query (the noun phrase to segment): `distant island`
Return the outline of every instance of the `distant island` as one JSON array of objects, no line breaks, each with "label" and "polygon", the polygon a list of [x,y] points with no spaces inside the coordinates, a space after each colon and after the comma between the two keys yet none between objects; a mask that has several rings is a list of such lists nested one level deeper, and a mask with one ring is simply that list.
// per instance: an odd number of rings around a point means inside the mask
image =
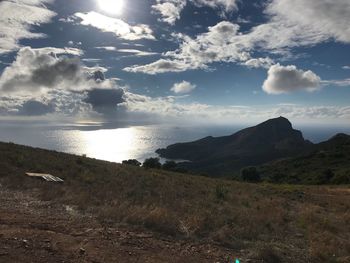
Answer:
[{"label": "distant island", "polygon": [[[302,132],[294,129],[290,121],[282,116],[264,122],[255,126],[244,129],[230,136],[218,137],[209,136],[193,142],[173,144],[164,149],[160,149],[156,151],[162,158],[188,160],[177,165],[189,171],[215,177],[235,176],[239,177],[240,172],[243,168],[252,166],[257,167],[262,177],[267,177],[272,182],[305,183],[318,184],[322,181],[329,184],[333,179],[335,183],[350,183],[350,166],[349,162],[350,152],[350,136],[345,134],[339,134],[325,142],[316,144],[304,139]],[[303,164],[301,169],[301,159]]]}]

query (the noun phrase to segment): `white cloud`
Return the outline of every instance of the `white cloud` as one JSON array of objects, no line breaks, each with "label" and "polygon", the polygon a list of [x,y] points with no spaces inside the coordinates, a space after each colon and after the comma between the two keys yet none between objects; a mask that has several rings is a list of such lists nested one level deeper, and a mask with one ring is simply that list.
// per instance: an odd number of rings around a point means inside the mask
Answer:
[{"label": "white cloud", "polygon": [[140,72],[148,74],[154,74],[168,72],[180,72],[192,69],[208,69],[208,64],[215,62],[244,62],[251,59],[250,54],[244,50],[240,44],[236,42],[239,26],[226,21],[223,21],[214,26],[209,28],[207,33],[201,34],[194,39],[186,35],[178,34],[176,37],[183,40],[178,50],[167,52],[163,55],[169,59],[161,59],[148,65],[140,66],[134,66],[124,69],[133,72]]},{"label": "white cloud", "polygon": [[107,51],[113,51],[117,50],[117,48],[112,46],[103,46],[101,47],[96,47],[94,48],[99,49]]},{"label": "white cloud", "polygon": [[76,56],[81,56],[85,53],[80,49],[67,47],[63,48],[49,47],[44,47],[42,48],[31,48],[32,51],[37,52],[41,54],[52,54],[57,55],[64,54]]},{"label": "white cloud", "polygon": [[267,68],[267,69],[271,67],[274,63],[274,62],[271,58],[267,57],[268,58],[258,58],[250,59],[246,61],[243,63],[242,64],[248,67],[253,68]]},{"label": "white cloud", "polygon": [[269,22],[254,27],[251,31],[246,34],[242,35],[241,40],[245,46],[255,49],[264,50],[273,53],[278,53],[283,54],[295,47],[315,45],[330,40],[334,40],[338,42],[350,43],[350,29],[348,26],[348,18],[350,14],[350,2],[347,0],[338,0],[334,1],[324,0],[307,0],[309,1],[299,0],[292,1],[286,0],[272,0],[267,6],[264,12],[269,18]]},{"label": "white cloud", "polygon": [[343,107],[337,106],[313,106],[291,105],[271,105],[255,107],[245,106],[215,106],[207,104],[195,103],[191,103],[187,104],[181,103],[181,97],[160,97],[154,98],[147,96],[126,92],[124,104],[128,112],[147,114],[153,116],[156,120],[163,117],[163,121],[169,121],[172,123],[179,121],[183,123],[187,121],[193,125],[194,121],[207,124],[210,122],[227,124],[227,122],[234,123],[259,122],[271,118],[277,117],[282,115],[294,121],[309,123],[323,123],[327,121],[341,124],[350,121],[350,106]]},{"label": "white cloud", "polygon": [[88,62],[93,63],[97,63],[102,61],[102,59],[98,58],[85,58],[83,59],[81,60],[85,62],[86,62],[90,63]]},{"label": "white cloud", "polygon": [[322,81],[322,84],[326,86],[328,86],[332,85],[342,87],[346,87],[350,86],[350,77],[349,79],[335,80],[326,80]]},{"label": "white cloud", "polygon": [[33,33],[32,30],[33,26],[37,26],[45,23],[49,23],[56,13],[47,9],[43,4],[53,2],[50,0],[26,0],[8,1],[0,1],[0,50],[0,54],[10,52],[20,48],[19,41],[22,39],[29,39],[46,37],[41,33]]},{"label": "white cloud", "polygon": [[53,89],[58,90],[84,90],[98,86],[103,86],[109,84],[105,81],[103,84],[97,83],[93,79],[93,72],[97,70],[104,72],[104,68],[90,68],[83,66],[78,58],[70,58],[65,56],[57,57],[56,53],[75,54],[76,50],[52,48],[33,49],[29,47],[25,47],[19,51],[14,62],[4,70],[0,77],[0,91],[4,94],[15,94],[28,95],[41,94],[49,91]]},{"label": "white cloud", "polygon": [[321,88],[321,78],[311,71],[305,71],[298,69],[295,65],[284,66],[277,64],[272,66],[271,66],[268,72],[268,77],[265,81],[263,85],[263,90],[270,94],[278,94],[289,93],[294,91],[303,90],[310,92],[318,90]]},{"label": "white cloud", "polygon": [[342,68],[346,70],[350,69],[350,66],[343,66]]},{"label": "white cloud", "polygon": [[132,40],[149,39],[154,40],[153,32],[149,26],[144,24],[138,24],[134,26],[130,25],[122,20],[117,18],[114,18],[103,15],[93,11],[86,13],[76,13],[75,16],[81,19],[81,24],[87,26],[91,26],[96,28],[104,32],[109,32],[113,33],[118,37],[127,40]]},{"label": "white cloud", "polygon": [[212,8],[220,10],[224,13],[232,12],[232,11],[237,9],[237,0],[157,0],[157,4],[153,5],[152,7],[155,11],[161,15],[161,19],[160,20],[169,24],[174,25],[176,21],[180,19],[182,10],[184,9],[188,2],[190,2],[195,5],[200,6],[208,6]]},{"label": "white cloud", "polygon": [[[350,29],[349,25],[350,9],[350,0],[338,0],[330,2],[329,0],[297,0],[293,1],[285,0],[273,0],[268,2],[264,11],[268,19],[266,23],[254,27],[249,31],[241,33],[239,25],[227,21],[223,21],[214,26],[208,28],[208,32],[199,35],[193,38],[180,34],[176,35],[176,39],[181,41],[179,49],[162,54],[164,58],[148,65],[128,67],[134,72],[141,72],[151,74],[185,71],[191,69],[207,69],[212,62],[222,62],[237,63],[251,67],[262,67],[267,68],[277,59],[263,58],[255,58],[251,55],[257,52],[267,52],[278,58],[295,57],[290,53],[294,47],[310,46],[331,40],[339,42],[350,43]],[[183,66],[182,71],[177,67],[168,67],[168,71],[162,66],[157,73],[156,66],[164,64],[164,60],[170,65],[172,61]],[[216,5],[218,1],[197,0],[197,4]],[[232,10],[236,1],[221,1],[230,4]]]},{"label": "white cloud", "polygon": [[172,25],[174,25],[176,21],[176,20],[180,19],[180,16],[181,12],[186,5],[186,0],[157,0],[157,4],[153,5],[152,7],[156,12],[160,13],[162,17],[161,20]]},{"label": "white cloud", "polygon": [[139,57],[146,56],[151,56],[160,54],[155,52],[143,51],[141,50],[128,48],[124,49],[118,49],[115,47],[109,46],[106,46],[102,47],[96,47],[96,49],[101,49],[107,51],[111,51],[123,53],[127,53],[132,55],[135,56],[141,56]]},{"label": "white cloud", "polygon": [[350,43],[350,30],[349,26],[350,4],[349,0],[337,0],[333,1],[325,0],[310,0],[306,1],[302,0],[296,0],[292,1],[286,0],[274,0],[267,8],[266,13],[273,16],[273,21],[282,24],[286,27],[293,27],[296,29],[300,30],[298,36],[294,36],[293,39],[300,40],[312,43],[317,43],[329,39],[334,39],[341,42]]},{"label": "white cloud", "polygon": [[137,65],[129,67],[124,68],[123,70],[128,72],[139,73],[139,72],[147,74],[154,75],[159,73],[174,72],[181,72],[191,68],[191,65],[188,65],[182,61],[160,59],[160,60],[157,61],[147,65]]},{"label": "white cloud", "polygon": [[236,10],[237,10],[237,0],[193,0],[191,1],[195,3],[193,4],[207,6],[211,7],[215,9],[222,9],[226,12],[230,12]]},{"label": "white cloud", "polygon": [[186,81],[183,81],[179,83],[175,83],[171,89],[171,91],[177,94],[184,94],[192,92],[196,87],[196,85]]}]

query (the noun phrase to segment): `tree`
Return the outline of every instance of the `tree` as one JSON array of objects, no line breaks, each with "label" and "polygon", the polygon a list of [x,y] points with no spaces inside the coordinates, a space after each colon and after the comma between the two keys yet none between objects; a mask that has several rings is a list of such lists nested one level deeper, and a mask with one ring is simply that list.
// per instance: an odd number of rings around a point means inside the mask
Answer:
[{"label": "tree", "polygon": [[164,170],[175,171],[177,166],[177,163],[173,161],[166,161],[162,166],[162,167]]},{"label": "tree", "polygon": [[128,159],[130,160],[126,160],[122,161],[122,164],[126,165],[137,166],[139,166],[137,167],[141,166],[141,164],[138,160],[134,159]]},{"label": "tree", "polygon": [[335,175],[333,171],[331,169],[327,169],[322,172],[323,173],[318,174],[317,178],[315,179],[317,180],[316,183],[319,184],[329,184],[332,179]]},{"label": "tree", "polygon": [[159,158],[149,158],[145,160],[143,164],[143,167],[149,169],[160,169],[162,166],[160,162]]},{"label": "tree", "polygon": [[257,167],[248,167],[241,170],[241,176],[244,181],[249,182],[254,182],[254,183],[262,181],[259,173],[256,168]]}]

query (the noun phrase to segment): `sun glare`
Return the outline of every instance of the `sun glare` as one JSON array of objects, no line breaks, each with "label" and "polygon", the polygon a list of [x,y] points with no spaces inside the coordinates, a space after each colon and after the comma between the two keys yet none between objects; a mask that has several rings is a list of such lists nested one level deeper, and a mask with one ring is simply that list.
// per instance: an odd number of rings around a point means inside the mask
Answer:
[{"label": "sun glare", "polygon": [[99,7],[106,12],[108,12],[114,14],[121,14],[123,10],[124,4],[124,0],[98,0]]}]

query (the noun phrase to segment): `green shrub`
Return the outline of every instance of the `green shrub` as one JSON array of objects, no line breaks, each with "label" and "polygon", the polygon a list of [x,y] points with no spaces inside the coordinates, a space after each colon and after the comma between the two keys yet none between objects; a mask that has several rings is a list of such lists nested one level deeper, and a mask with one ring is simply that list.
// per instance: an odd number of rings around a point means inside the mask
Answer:
[{"label": "green shrub", "polygon": [[226,200],[227,198],[228,192],[229,192],[227,188],[224,187],[226,186],[221,185],[217,185],[215,190],[216,198],[220,200]]},{"label": "green shrub", "polygon": [[163,165],[162,167],[164,170],[175,171],[177,166],[177,163],[173,161],[166,161]]},{"label": "green shrub", "polygon": [[248,167],[241,170],[241,176],[244,181],[249,182],[254,182],[254,183],[262,181],[259,173],[256,167]]},{"label": "green shrub", "polygon": [[143,167],[149,169],[160,169],[162,166],[160,162],[159,158],[149,158],[145,160],[143,164]]},{"label": "green shrub", "polygon": [[137,166],[137,167],[141,166],[141,164],[138,160],[134,159],[128,159],[130,160],[126,160],[122,161],[122,164],[126,165]]},{"label": "green shrub", "polygon": [[322,172],[323,173],[318,174],[317,178],[316,179],[316,184],[329,184],[331,180],[335,175],[333,171],[331,169],[327,169]]}]

